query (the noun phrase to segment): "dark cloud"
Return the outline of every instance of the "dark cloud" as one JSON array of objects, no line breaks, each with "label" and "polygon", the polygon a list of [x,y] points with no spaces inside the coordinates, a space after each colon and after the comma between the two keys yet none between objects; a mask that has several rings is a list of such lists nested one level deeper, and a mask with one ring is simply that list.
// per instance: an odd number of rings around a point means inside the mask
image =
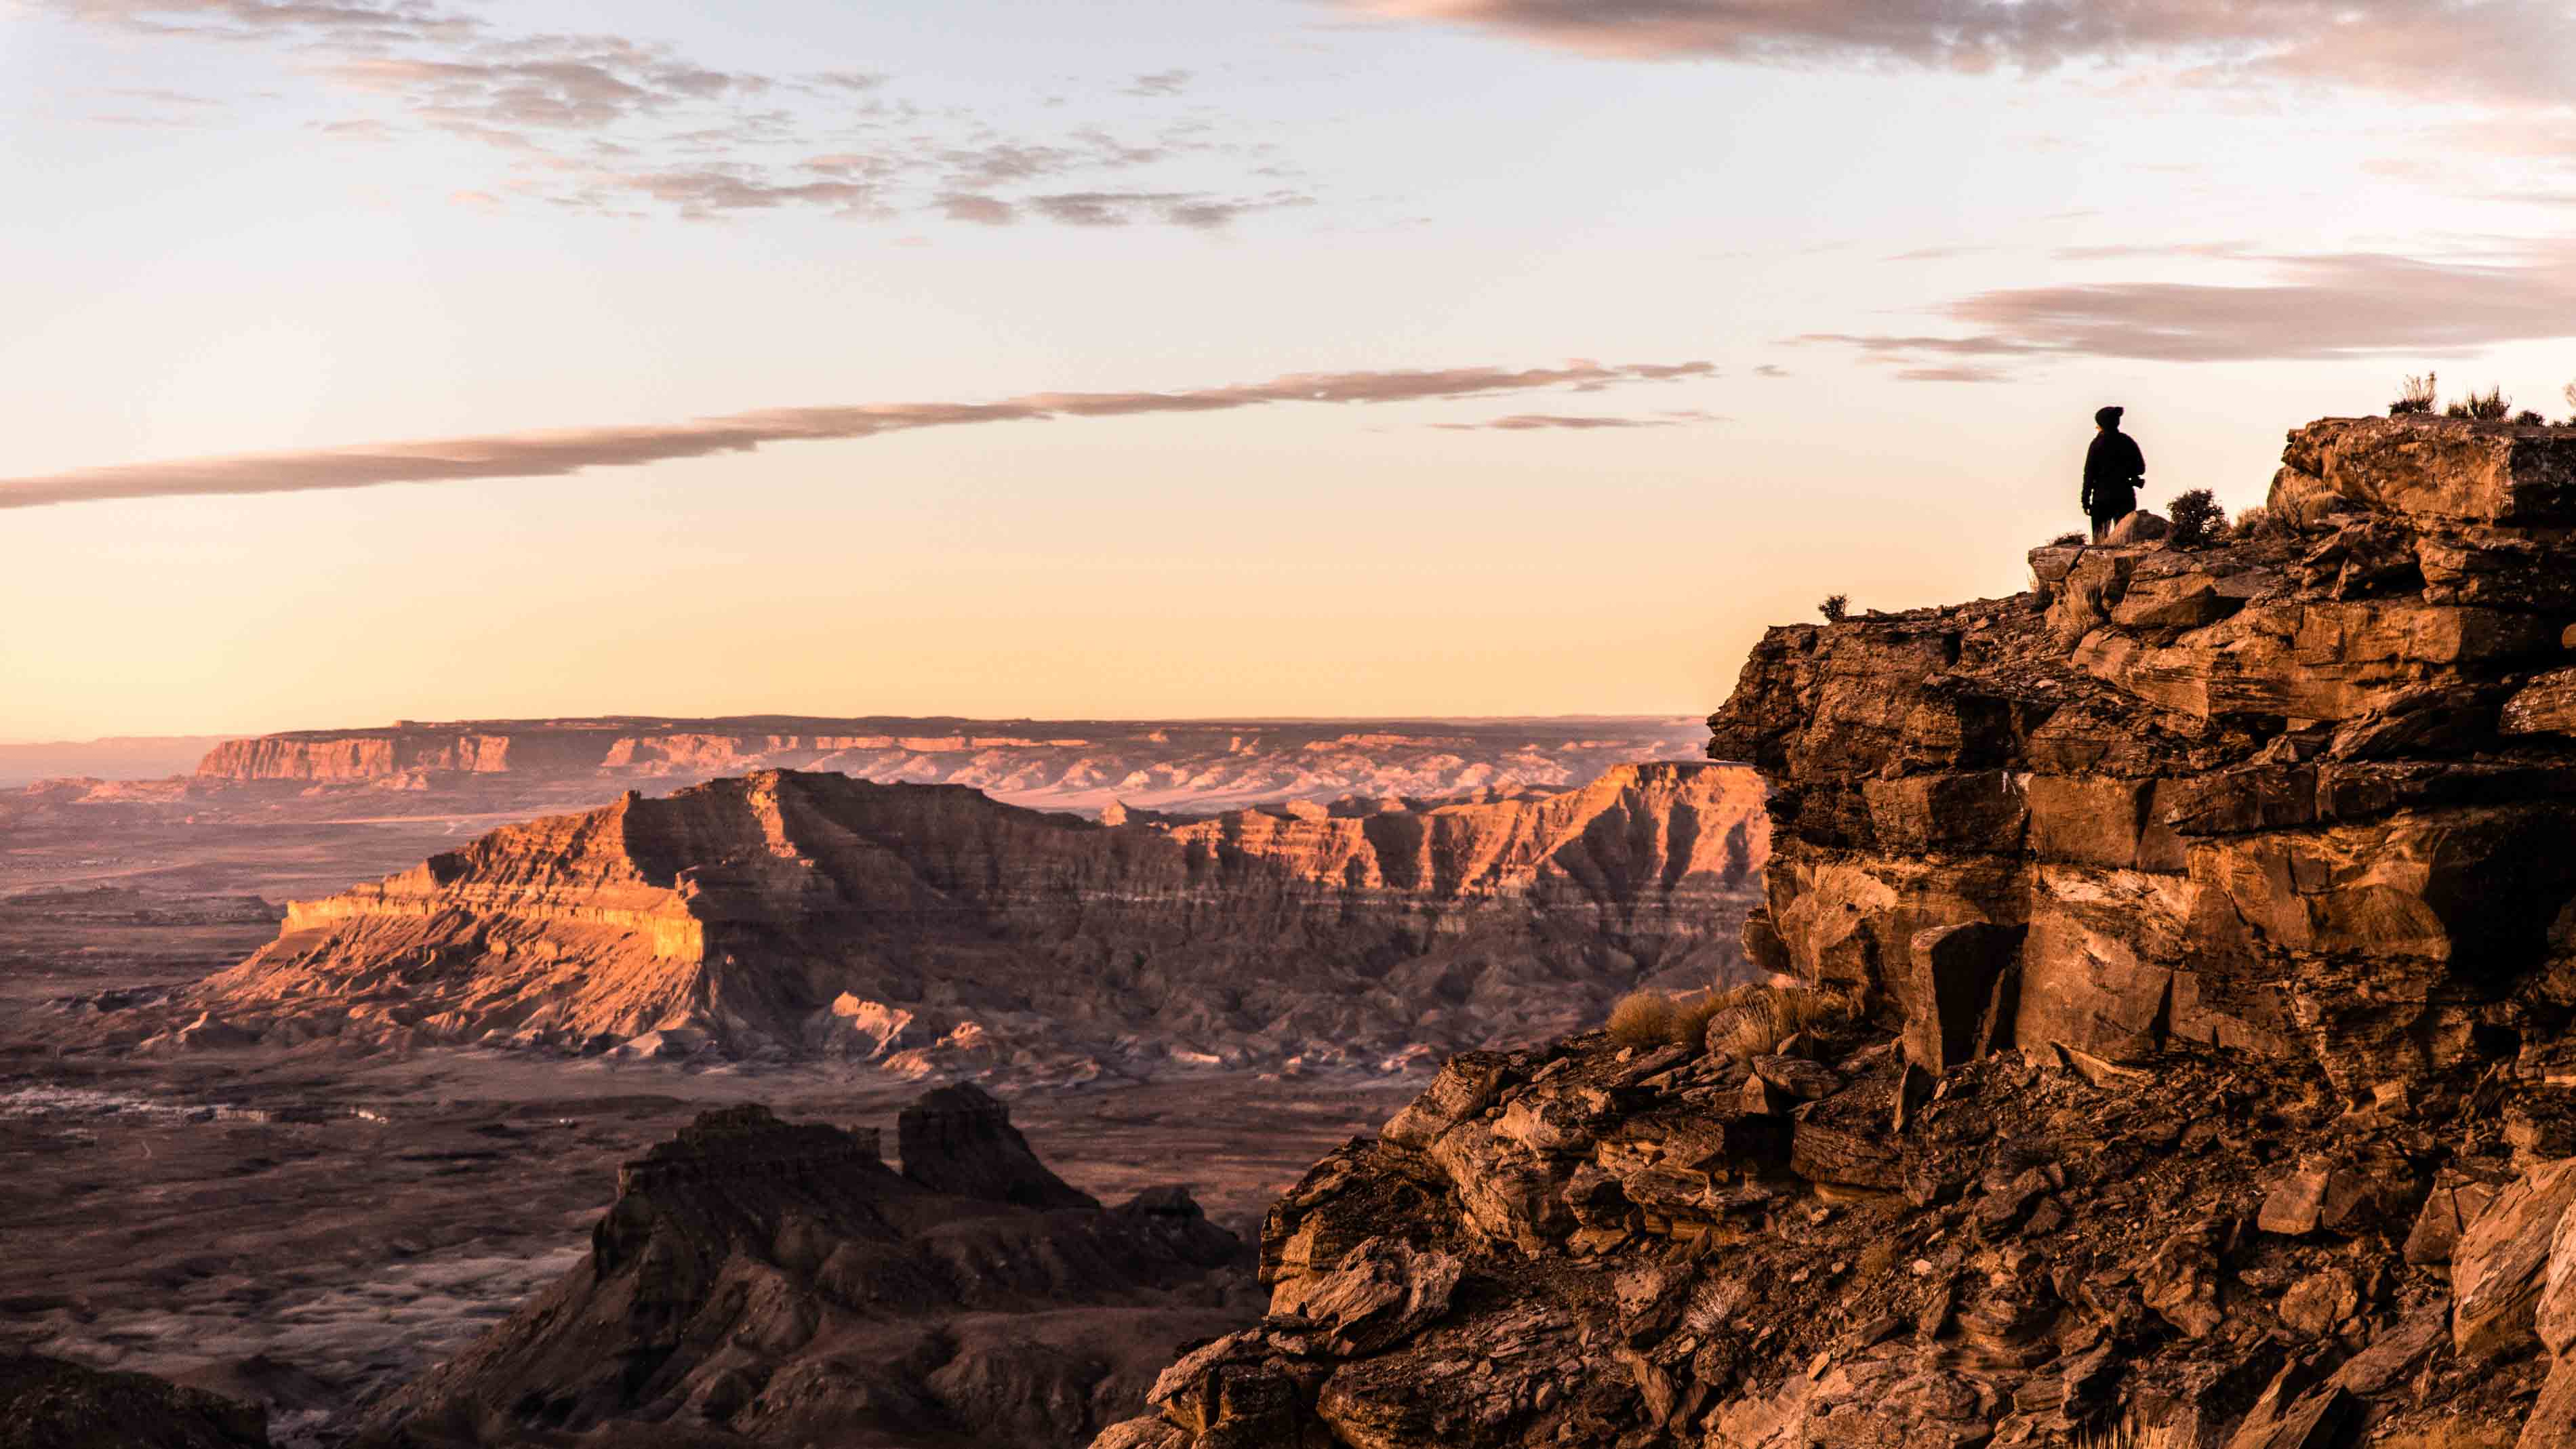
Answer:
[{"label": "dark cloud", "polygon": [[[2265,280],[2231,285],[2167,281],[2096,282],[1983,291],[1943,304],[1936,312],[1970,330],[1957,335],[1817,333],[1795,340],[1847,346],[1908,369],[1898,375],[1916,380],[1981,381],[1998,379],[1994,360],[2084,357],[2173,362],[2330,359],[2377,355],[2455,353],[2506,343],[2576,337],[2576,242],[2514,243],[2484,257],[2427,259],[2372,252],[2257,258],[2230,245],[2166,248],[2165,255],[2227,256],[2265,271]],[[1922,366],[1931,357],[1990,360],[1982,365]],[[2145,254],[2127,249],[2101,249],[2099,256]]]},{"label": "dark cloud", "polygon": [[[317,123],[329,134],[386,140],[424,130],[462,138],[498,151],[509,170],[506,189],[566,207],[619,216],[667,214],[700,220],[788,206],[849,216],[931,215],[988,225],[1028,215],[1076,226],[1155,224],[1210,231],[1253,212],[1305,203],[1305,193],[1267,178],[1239,194],[1196,177],[1187,189],[1117,177],[1196,155],[1247,170],[1263,148],[1228,142],[1200,119],[1165,119],[1150,135],[1120,135],[1095,125],[1052,136],[1005,135],[959,108],[926,108],[893,95],[888,76],[854,68],[771,75],[703,66],[668,46],[616,35],[505,32],[494,18],[508,12],[453,9],[423,0],[36,0],[64,16],[152,36],[271,47],[363,110]],[[124,124],[210,124],[223,110],[191,95],[136,91],[129,97],[159,108],[101,117]],[[1128,89],[1141,95],[1174,96],[1191,83],[1191,72],[1173,69],[1134,77]]]},{"label": "dark cloud", "polygon": [[2090,64],[2130,68],[2154,62],[2204,84],[2287,79],[2411,95],[2558,106],[2576,69],[2576,12],[2554,0],[2007,0],[1342,0],[1343,5],[1383,16],[1483,26],[1536,42],[1601,54],[1640,57],[1698,56],[1790,65],[1894,65],[1972,72],[2009,68],[2031,73]]},{"label": "dark cloud", "polygon": [[1469,398],[1564,388],[1587,388],[1705,376],[1708,363],[1604,365],[1579,359],[1560,367],[1516,370],[1489,367],[1289,374],[1264,382],[1178,392],[1036,393],[990,403],[902,403],[764,410],[703,418],[673,425],[564,429],[111,466],[0,480],[0,509],[123,498],[270,493],[460,480],[560,476],[584,470],[750,451],[771,443],[862,438],[929,427],[1062,418],[1210,412],[1286,403],[1378,403]]}]

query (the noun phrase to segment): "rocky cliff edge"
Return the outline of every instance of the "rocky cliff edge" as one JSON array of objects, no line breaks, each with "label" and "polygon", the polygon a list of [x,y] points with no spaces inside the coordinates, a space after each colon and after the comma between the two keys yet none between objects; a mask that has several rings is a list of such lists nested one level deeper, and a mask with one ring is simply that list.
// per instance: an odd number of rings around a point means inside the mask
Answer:
[{"label": "rocky cliff edge", "polygon": [[2116,1443],[2267,1449],[2576,1442],[2576,1070],[2571,1070],[2576,681],[2562,642],[2576,606],[2576,432],[2435,419],[2325,420],[2292,433],[2262,529],[2223,546],[2038,549],[2030,594],[1767,634],[1713,724],[1713,755],[1754,762],[1770,785],[1775,852],[1747,949],[1781,976],[1698,1015],[1642,1014],[1644,1029],[1456,1058],[1412,1107],[1323,1161],[1272,1210],[1261,1249],[1269,1316],[1174,1363],[1153,1389],[1154,1414],[1109,1429],[1096,1449],[1463,1449],[1560,1444],[1768,1449]]}]

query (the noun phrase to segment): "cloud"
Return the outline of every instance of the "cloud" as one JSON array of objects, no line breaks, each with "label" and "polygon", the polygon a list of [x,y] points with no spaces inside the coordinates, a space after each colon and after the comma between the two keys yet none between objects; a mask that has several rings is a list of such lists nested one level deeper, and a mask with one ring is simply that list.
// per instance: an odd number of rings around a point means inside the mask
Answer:
[{"label": "cloud", "polygon": [[1792,375],[1788,370],[1776,364],[1766,363],[1755,366],[1754,370],[1755,375],[1767,378],[1784,378]]},{"label": "cloud", "polygon": [[[326,134],[387,142],[428,132],[464,139],[496,152],[508,175],[474,190],[523,194],[567,208],[614,216],[669,214],[698,221],[789,207],[874,219],[914,214],[988,226],[1028,216],[1072,226],[1157,224],[1205,231],[1311,199],[1263,146],[1226,138],[1205,117],[1165,118],[1138,135],[1088,125],[1060,134],[1004,134],[981,115],[907,100],[892,77],[864,69],[760,73],[703,65],[670,46],[613,34],[511,33],[486,15],[419,0],[33,0],[67,18],[172,42],[266,47],[339,98],[346,113],[312,123]],[[127,92],[152,108],[100,118],[130,125],[223,125],[226,107],[181,92]],[[1246,173],[1240,190],[1202,173],[1185,186],[1125,175],[1178,164],[1213,159]],[[1132,77],[1131,94],[1179,95],[1194,77],[1177,68]]]},{"label": "cloud", "polygon": [[2216,84],[2287,80],[2417,96],[2557,106],[2576,67],[2576,14],[2563,4],[2506,0],[1963,0],[1342,0],[1343,6],[1383,17],[1483,27],[1536,43],[1607,56],[1657,58],[1698,56],[1766,64],[1911,67],[1964,72],[2010,69],[2034,73],[2076,66],[2162,64],[2191,81]]},{"label": "cloud", "polygon": [[1289,374],[1264,382],[1176,392],[1035,393],[988,403],[895,403],[773,409],[707,417],[670,425],[575,428],[95,467],[0,481],[0,509],[157,496],[255,494],[460,480],[563,476],[596,467],[616,467],[755,450],[771,443],[855,439],[930,427],[1051,419],[1212,412],[1287,403],[1379,403],[1470,398],[1565,388],[1578,390],[1707,376],[1715,369],[1708,363],[1608,365],[1577,359],[1559,367],[1515,370],[1490,367]]},{"label": "cloud", "polygon": [[[2511,242],[2484,256],[2423,259],[2378,252],[2262,257],[2229,253],[2269,274],[2264,282],[2225,285],[2161,280],[2100,282],[1982,291],[1945,303],[1936,311],[1971,330],[1958,335],[1817,333],[1795,340],[1851,346],[1870,356],[1910,366],[1917,380],[1994,380],[1993,366],[1921,368],[1924,356],[1987,359],[2077,357],[2173,362],[2333,359],[2388,354],[2453,353],[2506,343],[2576,337],[2576,241]],[[2175,254],[2211,256],[2207,248],[2176,248]]]},{"label": "cloud", "polygon": [[1712,415],[1700,410],[1676,410],[1645,417],[1520,413],[1478,422],[1452,422],[1431,424],[1435,429],[1456,431],[1540,431],[1547,430],[1584,431],[1673,427],[1718,420]]},{"label": "cloud", "polygon": [[1971,365],[1945,365],[1902,368],[1893,375],[1900,381],[1983,383],[2009,380],[2009,375],[1996,368]]},{"label": "cloud", "polygon": [[1247,212],[1312,204],[1312,198],[1296,192],[1274,192],[1258,198],[1223,198],[1202,193],[1089,191],[1040,195],[1026,198],[1027,205],[1042,215],[1065,225],[1089,227],[1122,227],[1146,219],[1158,219],[1169,224],[1204,230],[1224,227]]}]

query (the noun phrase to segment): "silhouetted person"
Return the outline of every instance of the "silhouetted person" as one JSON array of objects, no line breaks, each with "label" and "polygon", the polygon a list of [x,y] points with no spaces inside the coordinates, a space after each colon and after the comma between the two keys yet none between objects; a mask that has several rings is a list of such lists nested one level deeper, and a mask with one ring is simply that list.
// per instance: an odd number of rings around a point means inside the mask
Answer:
[{"label": "silhouetted person", "polygon": [[2134,439],[2119,430],[2124,409],[2106,405],[2095,414],[2098,431],[2089,448],[2083,476],[2082,504],[2091,522],[2093,542],[2102,542],[2113,523],[2137,509],[2137,489],[2143,480],[2144,464],[2142,453]]}]

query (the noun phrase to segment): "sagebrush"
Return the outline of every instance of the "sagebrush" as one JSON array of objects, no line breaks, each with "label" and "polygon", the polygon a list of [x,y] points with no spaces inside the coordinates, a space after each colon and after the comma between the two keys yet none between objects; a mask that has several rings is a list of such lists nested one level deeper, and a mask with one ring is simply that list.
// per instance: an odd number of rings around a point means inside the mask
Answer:
[{"label": "sagebrush", "polygon": [[1848,594],[1835,593],[1827,596],[1819,603],[1818,608],[1821,615],[1827,622],[1840,622],[1848,618],[1849,604]]},{"label": "sagebrush", "polygon": [[2209,489],[2191,489],[2175,496],[2167,503],[2167,515],[2172,527],[2170,542],[2177,547],[2194,547],[2209,544],[2226,526],[2226,514]]}]

